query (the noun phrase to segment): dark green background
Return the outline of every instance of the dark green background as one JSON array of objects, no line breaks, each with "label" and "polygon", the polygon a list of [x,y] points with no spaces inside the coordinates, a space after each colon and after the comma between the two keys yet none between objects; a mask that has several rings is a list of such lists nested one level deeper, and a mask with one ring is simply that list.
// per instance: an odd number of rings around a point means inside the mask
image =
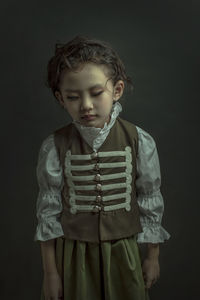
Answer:
[{"label": "dark green background", "polygon": [[1,172],[2,178],[0,227],[1,225],[1,276],[0,299],[39,299],[40,289],[42,281],[42,269],[39,244],[33,241],[37,222],[35,209],[38,190],[35,171],[39,149],[44,138],[70,120],[56,102],[50,92],[45,86],[46,64],[53,54],[55,42],[66,42],[78,34],[84,34],[107,41],[117,50],[126,67],[127,73],[132,77],[135,88],[133,93],[126,93],[124,97],[122,117],[141,127],[152,135],[157,143],[162,177],[162,192],[165,203],[165,211],[163,219],[163,226],[171,235],[171,239],[161,246],[160,262],[161,268],[161,276],[159,282],[150,290],[151,300],[196,299],[200,297],[199,286],[199,184],[199,78],[199,57],[200,1],[188,1],[167,0],[159,1],[81,1],[20,1],[8,0],[1,4],[0,14],[1,26],[1,123],[2,139]]}]

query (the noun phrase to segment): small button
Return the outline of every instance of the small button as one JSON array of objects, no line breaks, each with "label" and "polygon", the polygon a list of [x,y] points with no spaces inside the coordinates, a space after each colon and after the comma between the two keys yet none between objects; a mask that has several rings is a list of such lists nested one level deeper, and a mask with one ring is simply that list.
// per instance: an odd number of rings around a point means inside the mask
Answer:
[{"label": "small button", "polygon": [[95,179],[96,181],[100,181],[101,177],[101,175],[100,174],[96,174]]},{"label": "small button", "polygon": [[101,170],[100,169],[98,164],[95,164],[94,169],[97,171]]},{"label": "small button", "polygon": [[98,153],[97,152],[93,152],[91,155],[91,159],[98,157]]},{"label": "small button", "polygon": [[101,184],[97,184],[96,187],[97,190],[100,191],[101,191]]},{"label": "small button", "polygon": [[96,197],[96,201],[99,202],[102,200],[102,196],[98,195]]},{"label": "small button", "polygon": [[93,212],[97,212],[101,210],[101,207],[97,205],[93,207]]}]

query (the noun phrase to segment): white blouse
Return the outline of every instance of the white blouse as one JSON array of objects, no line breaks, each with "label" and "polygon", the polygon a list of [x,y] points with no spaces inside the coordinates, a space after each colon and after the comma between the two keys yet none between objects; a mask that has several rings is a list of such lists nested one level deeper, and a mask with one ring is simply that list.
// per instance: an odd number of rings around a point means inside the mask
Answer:
[{"label": "white blouse", "polygon": [[[154,139],[144,130],[137,126],[136,127],[138,134],[137,178],[136,179],[137,199],[140,212],[140,221],[142,226],[143,232],[137,234],[137,243],[161,243],[170,238],[170,235],[161,225],[162,218],[164,210],[164,204],[162,195],[160,191],[161,180],[159,160],[156,145]],[[37,175],[39,190],[36,207],[36,213],[38,221],[34,241],[38,240],[43,241],[59,237],[64,235],[60,221],[60,216],[62,212],[62,206],[61,191],[64,183],[63,178],[63,173],[54,142],[53,133],[43,141],[39,154],[37,168]],[[113,106],[111,113],[111,119],[109,124],[105,123],[104,128],[84,127],[74,120],[73,122],[80,132],[82,136],[91,147],[96,151],[102,145],[122,108],[118,101]]]}]

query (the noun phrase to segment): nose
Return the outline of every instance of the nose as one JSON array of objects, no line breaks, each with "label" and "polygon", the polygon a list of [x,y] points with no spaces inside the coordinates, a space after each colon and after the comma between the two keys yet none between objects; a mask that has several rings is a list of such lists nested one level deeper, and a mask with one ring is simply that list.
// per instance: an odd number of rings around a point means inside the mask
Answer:
[{"label": "nose", "polygon": [[81,110],[88,111],[92,109],[93,109],[93,104],[92,99],[88,96],[83,98],[82,97],[81,106]]}]

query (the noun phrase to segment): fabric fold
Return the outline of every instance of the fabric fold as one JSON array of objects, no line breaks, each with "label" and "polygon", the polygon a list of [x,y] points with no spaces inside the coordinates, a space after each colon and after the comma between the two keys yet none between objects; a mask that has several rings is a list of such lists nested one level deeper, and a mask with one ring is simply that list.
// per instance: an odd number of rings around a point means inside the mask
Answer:
[{"label": "fabric fold", "polygon": [[62,171],[55,147],[53,137],[51,134],[42,144],[39,153],[38,161],[36,170],[38,183],[39,187],[39,191],[36,206],[36,214],[38,221],[36,232],[34,237],[34,241],[38,240],[43,241],[63,236],[63,232],[61,224],[59,220],[62,210],[62,205],[61,192],[63,185],[63,176]]},{"label": "fabric fold", "polygon": [[137,242],[140,243],[161,243],[170,238],[170,236],[168,232],[161,226],[162,218],[164,210],[164,203],[162,195],[160,191],[160,190],[155,191],[152,195],[141,195],[137,198],[140,211],[140,221],[143,229],[143,233],[138,233]]},{"label": "fabric fold", "polygon": [[136,184],[137,192],[137,201],[139,206],[140,214],[140,220],[142,227],[143,231],[142,233],[138,233],[137,240],[138,243],[161,243],[165,240],[169,239],[170,235],[161,225],[164,208],[164,203],[162,195],[160,190],[161,184],[161,178],[160,167],[157,149],[156,144],[152,136],[148,133],[139,127],[137,127],[138,131],[138,145],[137,172]]},{"label": "fabric fold", "polygon": [[169,239],[170,238],[170,234],[160,225],[152,224],[147,224],[142,223],[143,232],[137,234],[137,242],[140,243],[162,243]]},{"label": "fabric fold", "polygon": [[[60,238],[56,239],[56,263],[60,277],[63,278],[63,297],[66,299],[80,300],[78,299],[93,299],[98,300],[105,299],[105,294],[107,299],[121,300],[122,299],[130,300],[134,299],[141,300],[145,300],[149,299],[148,290],[144,288],[144,280],[141,267],[140,255],[135,236],[132,237],[118,240],[112,243],[108,242],[104,242],[100,244]],[[42,287],[41,300],[44,300],[44,290]]]},{"label": "fabric fold", "polygon": [[115,122],[117,117],[122,110],[122,108],[121,104],[117,101],[113,104],[110,115],[111,116],[110,121],[107,125],[107,122],[105,123],[103,128],[90,127],[82,125],[78,122],[74,120],[73,121],[74,124],[78,130],[85,141],[92,147],[94,151],[97,151],[100,147],[108,135],[110,131]]},{"label": "fabric fold", "polygon": [[59,220],[57,220],[54,218],[44,218],[40,223],[39,221],[36,230],[36,232],[34,237],[34,241],[40,240],[38,241],[44,241],[59,237],[64,236],[62,228]]},{"label": "fabric fold", "polygon": [[58,193],[45,193],[40,191],[38,196],[37,203],[37,213],[38,223],[34,240],[40,240],[44,241],[50,239],[59,237],[64,235],[61,224],[59,220],[62,210],[62,206],[61,195]]}]

